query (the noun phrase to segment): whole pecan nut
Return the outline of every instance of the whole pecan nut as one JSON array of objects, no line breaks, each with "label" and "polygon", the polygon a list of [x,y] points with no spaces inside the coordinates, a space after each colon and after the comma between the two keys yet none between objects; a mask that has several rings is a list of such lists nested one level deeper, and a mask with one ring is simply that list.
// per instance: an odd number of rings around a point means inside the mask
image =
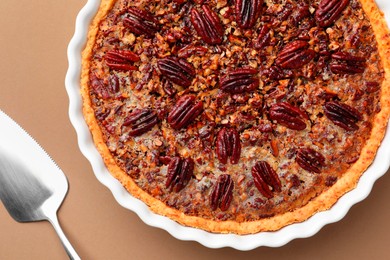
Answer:
[{"label": "whole pecan nut", "polygon": [[168,115],[168,119],[167,120],[171,127],[177,130],[185,127],[192,123],[195,118],[202,113],[203,109],[203,103],[200,101],[196,101],[196,97],[193,95],[182,95],[178,100]]},{"label": "whole pecan nut", "polygon": [[137,70],[137,67],[133,66],[132,63],[140,60],[139,56],[132,52],[133,51],[125,50],[111,50],[106,53],[104,57],[106,61],[107,66],[115,70]]},{"label": "whole pecan nut", "polygon": [[148,11],[139,9],[135,7],[129,7],[126,14],[124,19],[123,20],[123,25],[127,28],[133,33],[137,35],[144,35],[149,38],[152,38],[159,29],[159,24],[156,18],[150,13]]},{"label": "whole pecan nut", "polygon": [[327,27],[333,24],[341,15],[343,11],[347,6],[349,4],[349,0],[321,0],[321,1],[317,10],[315,14],[315,18],[319,25],[319,26],[323,27]]},{"label": "whole pecan nut", "polygon": [[193,175],[194,167],[194,161],[190,158],[172,157],[174,158],[170,158],[168,165],[167,173],[166,188],[170,187],[172,191],[177,192],[181,190],[188,184],[191,179]]},{"label": "whole pecan nut", "polygon": [[188,87],[191,85],[192,81],[196,74],[194,67],[184,59],[180,59],[175,57],[165,57],[167,58],[160,59],[157,63],[159,69],[164,76],[170,81],[176,84],[184,87]]},{"label": "whole pecan nut", "polygon": [[362,57],[354,56],[346,52],[336,52],[331,55],[331,56],[333,60],[330,65],[330,69],[333,73],[338,74],[352,74],[363,73],[365,69],[366,65],[365,60],[366,62],[366,59]]},{"label": "whole pecan nut", "polygon": [[315,56],[315,51],[310,49],[309,48],[309,43],[305,41],[300,40],[296,40],[287,44],[277,56],[276,61],[276,65],[286,69],[297,69],[302,67],[306,64],[310,62]]},{"label": "whole pecan nut", "polygon": [[224,76],[220,79],[220,88],[224,91],[233,94],[237,94],[246,92],[250,92],[256,89],[259,85],[259,80],[257,76],[258,72],[257,70],[249,68],[241,68],[228,72],[228,74]]},{"label": "whole pecan nut", "polygon": [[[266,162],[264,161],[260,161],[255,164],[252,168],[252,174],[254,183],[256,187],[262,195],[269,199],[273,197],[273,192],[275,191],[280,192],[281,190],[281,183],[279,178],[277,174],[273,168]],[[270,188],[271,186],[272,190]]]},{"label": "whole pecan nut", "polygon": [[224,30],[220,19],[216,13],[207,5],[202,5],[202,11],[197,10],[199,9],[193,8],[191,10],[191,21],[198,35],[207,43],[212,45],[221,44],[223,39]]},{"label": "whole pecan nut", "polygon": [[241,150],[241,146],[239,133],[234,129],[230,128],[223,128],[218,132],[216,140],[216,151],[217,157],[221,163],[222,163],[226,164],[229,156],[230,158],[230,162],[233,164],[237,164],[240,158]]},{"label": "whole pecan nut", "polygon": [[241,28],[245,29],[249,29],[253,27],[256,23],[261,14],[262,10],[263,0],[236,0],[235,8],[236,10],[236,19],[237,23]]},{"label": "whole pecan nut", "polygon": [[325,158],[323,155],[311,148],[302,148],[298,150],[296,157],[296,161],[300,167],[310,172],[319,173],[321,172],[321,168],[326,165],[325,164]]},{"label": "whole pecan nut", "polygon": [[359,128],[357,124],[358,121],[362,120],[362,116],[360,112],[356,109],[346,104],[336,101],[330,101],[325,104],[324,109],[325,115],[335,124],[343,128],[348,131],[354,131],[358,129]]},{"label": "whole pecan nut", "polygon": [[297,107],[293,106],[286,102],[282,102],[280,103],[276,103],[272,105],[270,109],[269,114],[271,120],[275,120],[278,123],[284,126],[294,130],[303,130],[306,128],[306,124],[304,120],[304,119],[308,119],[307,115]]},{"label": "whole pecan nut", "polygon": [[230,175],[226,174],[223,174],[218,177],[217,182],[211,194],[210,201],[210,205],[212,210],[217,210],[215,209],[219,208],[223,211],[226,211],[229,207],[231,203],[233,197],[233,193],[234,183]]},{"label": "whole pecan nut", "polygon": [[131,136],[138,136],[143,134],[147,132],[153,128],[158,122],[158,118],[156,112],[148,108],[144,108],[142,109],[137,109],[130,113],[125,119],[123,123],[123,127],[129,128],[128,134]]}]

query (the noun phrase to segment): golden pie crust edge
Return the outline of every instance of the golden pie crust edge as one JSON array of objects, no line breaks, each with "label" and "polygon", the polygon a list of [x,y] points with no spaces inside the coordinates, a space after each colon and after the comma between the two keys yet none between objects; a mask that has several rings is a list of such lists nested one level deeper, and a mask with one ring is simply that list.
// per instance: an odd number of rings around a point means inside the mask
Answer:
[{"label": "golden pie crust edge", "polygon": [[104,141],[103,135],[94,114],[88,89],[90,61],[100,22],[104,18],[117,0],[102,0],[99,9],[90,26],[88,33],[86,46],[82,53],[81,92],[83,103],[83,114],[93,138],[95,144],[104,161],[106,166],[113,177],[120,181],[130,194],[146,203],[152,211],[157,214],[166,216],[183,225],[202,229],[210,232],[221,233],[251,234],[266,231],[275,231],[293,223],[305,221],[316,213],[331,208],[342,195],[355,188],[361,176],[372,162],[385,133],[390,113],[390,33],[382,13],[373,0],[360,0],[362,7],[371,23],[378,44],[378,48],[385,74],[381,90],[381,111],[375,116],[371,135],[361,152],[360,158],[344,174],[333,186],[308,202],[304,207],[268,218],[250,222],[220,221],[209,220],[199,217],[186,215],[178,210],[169,207],[159,200],[151,196],[136,185],[134,181],[116,163]]}]

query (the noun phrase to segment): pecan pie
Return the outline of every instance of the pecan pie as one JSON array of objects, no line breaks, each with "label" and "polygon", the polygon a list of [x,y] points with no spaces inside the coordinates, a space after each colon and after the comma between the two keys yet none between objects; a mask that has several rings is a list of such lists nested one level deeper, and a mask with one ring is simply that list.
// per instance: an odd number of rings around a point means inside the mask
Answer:
[{"label": "pecan pie", "polygon": [[317,212],[328,209],[345,193],[354,188],[363,172],[371,163],[383,137],[390,112],[389,56],[390,36],[382,14],[373,0],[115,0],[103,0],[89,30],[87,45],[83,53],[81,88],[84,103],[83,112],[97,147],[108,169],[132,195],[144,201],[152,211],[170,218],[182,224],[213,232],[245,234],[277,230],[289,224],[305,220]]}]

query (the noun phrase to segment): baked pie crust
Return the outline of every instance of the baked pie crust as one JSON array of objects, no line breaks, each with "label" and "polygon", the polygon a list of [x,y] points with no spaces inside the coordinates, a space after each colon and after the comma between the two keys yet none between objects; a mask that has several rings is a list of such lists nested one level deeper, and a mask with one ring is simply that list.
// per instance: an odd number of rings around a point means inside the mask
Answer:
[{"label": "baked pie crust", "polygon": [[[97,147],[110,173],[135,197],[145,202],[153,212],[165,216],[184,225],[218,233],[250,234],[265,231],[274,231],[293,223],[304,221],[317,212],[329,209],[341,196],[355,187],[360,177],[372,162],[385,133],[390,113],[390,34],[382,13],[373,0],[273,1],[269,0],[149,1],[102,0],[100,7],[89,28],[87,43],[82,55],[81,93],[83,100],[83,113]],[[172,32],[183,27],[189,28],[190,32],[176,35]],[[293,35],[294,29],[304,27],[305,22],[311,26]]]}]

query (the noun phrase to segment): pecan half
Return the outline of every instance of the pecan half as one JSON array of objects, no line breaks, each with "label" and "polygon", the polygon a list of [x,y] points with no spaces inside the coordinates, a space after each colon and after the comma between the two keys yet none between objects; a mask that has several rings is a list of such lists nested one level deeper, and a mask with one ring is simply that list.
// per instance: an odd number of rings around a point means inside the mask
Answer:
[{"label": "pecan half", "polygon": [[[281,183],[279,178],[277,174],[273,168],[266,162],[264,161],[260,161],[255,164],[252,168],[252,174],[255,186],[256,186],[260,193],[264,196],[269,199],[273,197],[273,191],[281,192]],[[270,188],[271,186],[272,190]]]},{"label": "pecan half", "polygon": [[212,210],[217,210],[215,209],[219,208],[223,211],[226,211],[229,207],[233,197],[233,193],[234,183],[230,175],[226,174],[223,174],[218,177],[217,182],[211,194],[210,201],[210,205]]},{"label": "pecan half", "polygon": [[349,4],[349,0],[321,0],[321,1],[317,10],[315,14],[315,18],[319,25],[319,26],[323,27],[327,27],[333,24],[341,15],[341,14],[347,6]]},{"label": "pecan half", "polygon": [[167,173],[166,188],[170,187],[172,191],[177,192],[178,192],[184,188],[188,183],[193,175],[194,167],[194,161],[190,158],[172,157],[169,162],[168,165]]},{"label": "pecan half", "polygon": [[311,148],[302,148],[298,150],[296,157],[296,161],[300,167],[310,172],[319,173],[321,172],[321,168],[326,165],[325,164],[325,158],[323,155]]},{"label": "pecan half", "polygon": [[253,27],[256,23],[261,14],[262,10],[263,0],[236,0],[235,8],[236,10],[236,19],[237,23],[241,28],[245,29],[249,29]]},{"label": "pecan half", "polygon": [[350,106],[340,102],[334,101],[330,101],[325,104],[324,109],[325,115],[335,124],[343,128],[348,131],[354,131],[358,129],[359,128],[357,124],[356,123],[361,120],[362,120],[362,116],[360,112],[356,109]]},{"label": "pecan half", "polygon": [[107,66],[115,70],[137,70],[137,67],[133,66],[132,63],[140,60],[139,56],[132,52],[133,51],[125,50],[111,50],[106,53],[104,57],[106,61]]},{"label": "pecan half", "polygon": [[147,132],[153,128],[158,122],[158,118],[156,112],[148,108],[143,108],[145,109],[137,109],[130,113],[125,119],[123,123],[123,126],[128,127],[130,128],[129,132],[128,132],[130,136],[138,136],[143,134]]},{"label": "pecan half", "polygon": [[144,35],[149,38],[152,38],[159,29],[159,25],[158,21],[152,14],[147,11],[139,9],[135,7],[129,7],[126,15],[124,19],[123,20],[123,25],[127,28],[133,33],[137,35]]},{"label": "pecan half", "polygon": [[196,101],[196,97],[193,95],[182,95],[179,99],[174,106],[170,112],[167,120],[171,127],[177,130],[185,127],[192,123],[195,118],[202,113],[203,109],[203,103],[200,101]]},{"label": "pecan half", "polygon": [[330,65],[330,69],[333,73],[338,74],[352,74],[363,73],[365,69],[366,65],[365,63],[366,59],[362,57],[354,56],[346,52],[336,52],[331,55],[331,56],[333,60],[331,64]]},{"label": "pecan half", "polygon": [[216,12],[215,12],[207,5],[202,5],[202,11],[197,10],[199,9],[193,8],[191,10],[191,21],[197,33],[205,42],[209,44],[214,45],[222,43],[223,39],[224,30],[221,22]]},{"label": "pecan half", "polygon": [[287,44],[277,56],[276,61],[276,65],[286,69],[297,69],[302,67],[306,64],[310,62],[315,56],[315,51],[310,49],[309,48],[309,43],[305,41],[297,40]]},{"label": "pecan half", "polygon": [[230,158],[230,162],[233,164],[237,164],[240,158],[241,150],[241,146],[239,133],[234,129],[223,128],[218,132],[216,140],[216,151],[217,157],[221,163],[222,163],[226,164],[229,156]]},{"label": "pecan half", "polygon": [[257,49],[261,49],[269,45],[269,43],[271,39],[270,29],[269,26],[265,25],[264,25],[260,28],[259,33],[257,39],[254,43],[254,47]]},{"label": "pecan half", "polygon": [[160,59],[157,63],[159,69],[164,76],[171,82],[184,87],[189,87],[192,81],[196,74],[194,67],[184,59],[180,59],[175,57],[165,57],[167,58]]},{"label": "pecan half", "polygon": [[293,106],[286,102],[282,102],[280,103],[276,103],[272,105],[270,109],[269,114],[271,120],[275,120],[278,123],[284,126],[294,130],[303,130],[306,128],[306,124],[304,120],[305,119],[307,119],[307,115],[297,107]]},{"label": "pecan half", "polygon": [[228,72],[228,74],[224,76],[220,79],[220,88],[224,91],[233,94],[237,94],[246,92],[250,92],[256,89],[259,85],[259,79],[255,76],[258,74],[258,70],[248,68],[241,68]]}]

